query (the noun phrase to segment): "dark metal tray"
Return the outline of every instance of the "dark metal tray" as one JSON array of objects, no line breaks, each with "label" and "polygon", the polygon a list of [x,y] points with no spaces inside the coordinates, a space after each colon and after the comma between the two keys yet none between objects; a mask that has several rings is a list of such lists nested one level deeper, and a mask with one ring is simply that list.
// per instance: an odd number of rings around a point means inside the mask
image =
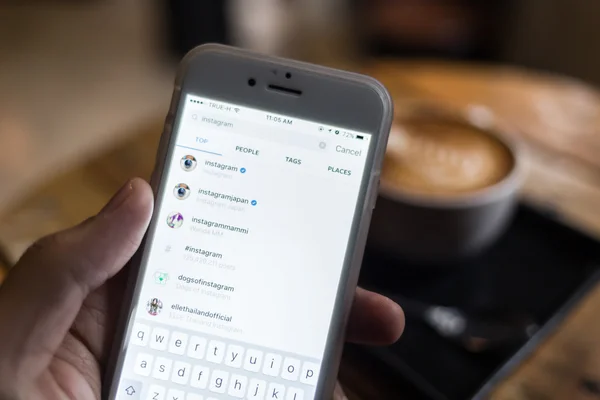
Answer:
[{"label": "dark metal tray", "polygon": [[434,268],[410,263],[390,257],[367,248],[360,280],[362,287],[393,295],[397,294],[411,302],[456,307],[470,316],[485,317],[511,313],[530,316],[540,328],[532,337],[525,337],[490,351],[474,353],[443,337],[422,320],[408,314],[405,332],[401,340],[393,346],[382,348],[348,345],[347,352],[360,354],[403,381],[403,386],[411,387],[412,398],[435,400],[462,400],[470,398],[482,399],[497,382],[505,377],[531,353],[560,323],[569,312],[599,280],[600,243],[560,223],[550,215],[522,205],[508,231],[493,247],[480,257],[458,265]]}]

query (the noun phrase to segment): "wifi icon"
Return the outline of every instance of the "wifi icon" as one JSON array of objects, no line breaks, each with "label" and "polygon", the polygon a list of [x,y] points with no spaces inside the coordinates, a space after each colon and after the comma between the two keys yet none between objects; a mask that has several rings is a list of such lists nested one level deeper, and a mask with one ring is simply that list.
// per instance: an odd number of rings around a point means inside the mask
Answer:
[{"label": "wifi icon", "polygon": [[234,108],[234,111],[237,113],[239,113],[240,109],[238,108]]}]

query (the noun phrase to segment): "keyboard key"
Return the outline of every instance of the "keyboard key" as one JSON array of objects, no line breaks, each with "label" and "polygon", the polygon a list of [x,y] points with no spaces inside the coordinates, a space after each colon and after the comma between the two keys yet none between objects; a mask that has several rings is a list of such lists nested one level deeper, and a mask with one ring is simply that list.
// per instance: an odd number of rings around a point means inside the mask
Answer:
[{"label": "keyboard key", "polygon": [[206,388],[208,383],[209,377],[209,372],[210,374],[209,368],[199,365],[195,365],[193,369],[192,374],[190,380],[190,385],[195,388],[204,389]]},{"label": "keyboard key", "polygon": [[282,367],[281,377],[286,380],[294,381],[298,380],[300,372],[301,365],[301,361],[297,359],[289,357],[286,357],[283,363],[283,369]]},{"label": "keyboard key", "polygon": [[287,393],[285,399],[286,400],[303,400],[304,398],[304,391],[301,389],[292,387],[287,389]]},{"label": "keyboard key", "polygon": [[316,386],[319,370],[319,365],[311,362],[304,362],[302,370],[300,377],[300,382],[306,384]]},{"label": "keyboard key", "polygon": [[[133,370],[138,375],[174,383],[172,388],[152,384],[149,388],[140,382],[135,381],[136,385],[122,381],[117,396],[118,400],[216,400],[197,393],[186,393],[185,384],[191,390],[209,390],[215,396],[250,400],[304,400],[306,387],[287,387],[286,381],[316,386],[319,376],[320,363],[304,362],[297,358],[283,356],[274,352],[267,353],[233,343],[229,344],[227,340],[212,340],[180,331],[151,326],[136,322],[132,328],[130,343],[142,347],[147,346],[154,350],[164,351],[177,355],[177,360],[145,353],[137,353]],[[262,380],[231,372],[244,372],[259,373],[275,378],[274,381]],[[214,369],[207,363],[224,364],[222,369]],[[191,359],[206,360],[205,365],[194,364]],[[127,394],[125,389],[130,388],[131,395]]]},{"label": "keyboard key", "polygon": [[248,383],[248,379],[247,377],[235,374],[232,374],[229,385],[228,395],[238,398],[243,398],[246,393]]},{"label": "keyboard key", "polygon": [[127,379],[123,379],[120,384],[119,389],[117,396],[117,400],[139,400],[141,395],[142,389],[142,382]]},{"label": "keyboard key", "polygon": [[259,372],[263,359],[263,352],[253,349],[248,349],[245,356],[244,361],[244,369],[251,372]]},{"label": "keyboard key", "polygon": [[172,382],[183,385],[186,385],[190,376],[192,371],[191,372],[192,366],[188,363],[176,361],[174,364],[171,380]]},{"label": "keyboard key", "polygon": [[169,331],[165,329],[161,328],[154,328],[150,337],[150,346],[152,349],[164,351],[167,347],[169,335]]},{"label": "keyboard key", "polygon": [[218,364],[222,363],[225,353],[225,344],[219,341],[211,340],[208,345],[206,357],[206,360],[213,363],[218,363]]},{"label": "keyboard key", "polygon": [[267,353],[265,357],[265,363],[263,367],[263,374],[270,376],[277,377],[281,368],[282,356],[271,353]]},{"label": "keyboard key", "polygon": [[140,346],[147,346],[149,339],[150,331],[150,327],[147,325],[139,323],[135,323],[133,327],[130,339],[130,343]]},{"label": "keyboard key", "polygon": [[139,375],[144,376],[149,376],[151,369],[154,357],[151,355],[143,353],[139,353],[137,356],[134,368],[134,372]]},{"label": "keyboard key", "polygon": [[182,390],[170,389],[168,392],[165,400],[185,400],[185,392],[181,391]]},{"label": "keyboard key", "polygon": [[170,338],[168,352],[175,354],[182,355],[185,353],[185,349],[187,345],[188,339],[188,335],[180,332],[173,332]]},{"label": "keyboard key", "polygon": [[157,357],[154,364],[153,374],[152,375],[155,379],[164,380],[169,380],[172,364],[172,360],[161,357]]},{"label": "keyboard key", "polygon": [[200,359],[204,358],[206,349],[207,342],[205,338],[200,337],[196,336],[192,336],[189,342],[189,345],[187,353],[188,356],[196,359]]},{"label": "keyboard key", "polygon": [[256,379],[251,379],[247,396],[247,399],[255,400],[258,399],[264,399],[266,391],[267,383],[264,381]]},{"label": "keyboard key", "polygon": [[224,371],[218,370],[213,370],[209,384],[209,390],[213,392],[220,393],[225,393],[227,385],[229,373]]},{"label": "keyboard key", "polygon": [[272,383],[270,383],[268,389],[266,398],[270,400],[283,400],[284,398],[285,390],[285,386],[280,384]]},{"label": "keyboard key", "polygon": [[151,385],[147,394],[146,399],[147,400],[164,400],[165,398],[166,390],[163,386],[155,385]]},{"label": "keyboard key", "polygon": [[226,352],[225,357],[225,365],[234,368],[241,368],[243,360],[244,348],[240,346],[234,345],[229,345]]}]

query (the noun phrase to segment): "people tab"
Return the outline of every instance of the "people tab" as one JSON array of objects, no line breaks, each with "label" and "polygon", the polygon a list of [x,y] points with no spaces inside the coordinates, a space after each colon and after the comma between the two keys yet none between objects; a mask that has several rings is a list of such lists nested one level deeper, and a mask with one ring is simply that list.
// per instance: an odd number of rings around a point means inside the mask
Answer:
[{"label": "people tab", "polygon": [[238,152],[255,156],[259,156],[260,152],[258,149],[248,147],[240,146],[235,146],[235,151]]}]

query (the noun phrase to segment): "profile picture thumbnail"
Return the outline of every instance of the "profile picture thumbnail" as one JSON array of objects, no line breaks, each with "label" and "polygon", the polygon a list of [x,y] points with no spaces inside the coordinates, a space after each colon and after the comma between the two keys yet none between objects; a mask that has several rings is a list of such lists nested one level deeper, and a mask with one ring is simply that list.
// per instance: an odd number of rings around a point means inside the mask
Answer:
[{"label": "profile picture thumbnail", "polygon": [[176,185],[174,189],[174,194],[177,199],[183,200],[189,197],[190,191],[191,191],[189,186],[188,185],[184,183],[179,183],[181,184]]},{"label": "profile picture thumbnail", "polygon": [[182,214],[178,212],[171,212],[167,218],[167,225],[171,228],[176,229],[181,227],[183,223],[184,219]]},{"label": "profile picture thumbnail", "polygon": [[163,306],[163,304],[161,300],[157,298],[152,298],[147,302],[146,307],[147,311],[151,316],[155,316],[159,314],[162,310]]},{"label": "profile picture thumbnail", "polygon": [[181,158],[180,164],[183,170],[186,171],[192,171],[196,168],[197,164],[197,161],[194,156],[191,155],[187,155]]}]

